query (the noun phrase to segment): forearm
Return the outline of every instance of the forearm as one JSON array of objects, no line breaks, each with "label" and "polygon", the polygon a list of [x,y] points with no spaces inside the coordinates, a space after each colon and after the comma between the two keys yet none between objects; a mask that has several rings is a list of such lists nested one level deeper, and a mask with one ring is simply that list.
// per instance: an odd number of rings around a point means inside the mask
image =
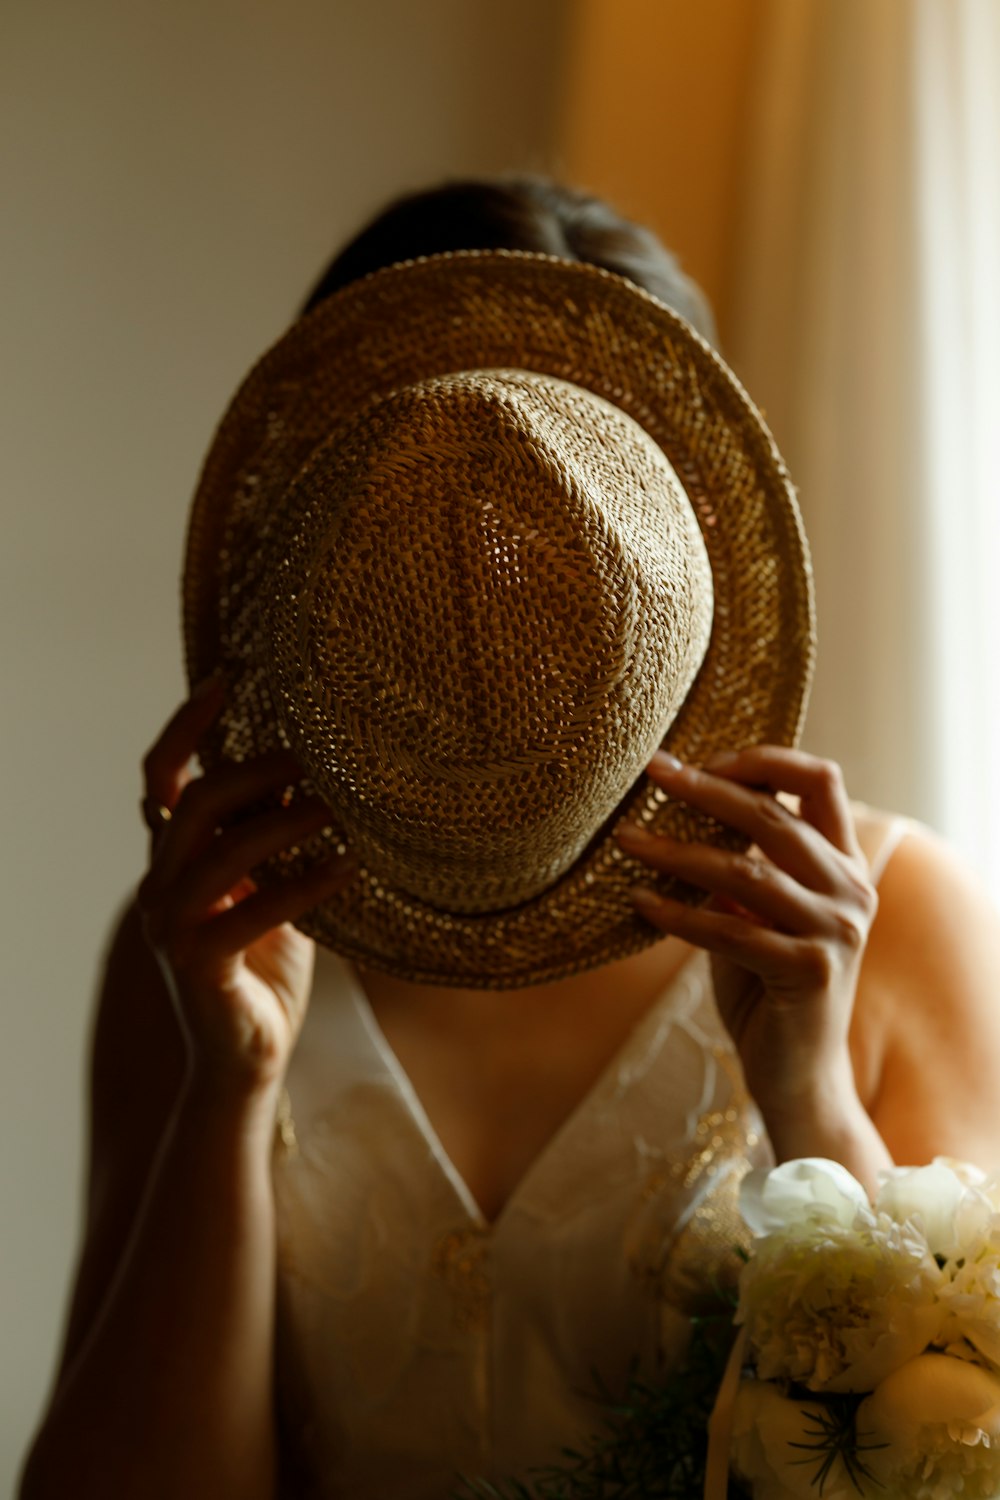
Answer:
[{"label": "forearm", "polygon": [[201,1084],[188,1083],[160,1155],[129,1246],[94,1329],[62,1382],[29,1463],[22,1500],[143,1495],[144,1500],[273,1500],[275,1459],[273,1403],[274,1216],[269,1169],[273,1100],[223,1101]]},{"label": "forearm", "polygon": [[879,1174],[893,1165],[892,1156],[876,1126],[858,1096],[852,1073],[848,1068],[841,1077],[827,1079],[824,1084],[795,1099],[777,1103],[761,1104],[762,1113],[777,1163],[801,1157],[823,1157],[839,1162],[874,1196],[878,1186]]}]

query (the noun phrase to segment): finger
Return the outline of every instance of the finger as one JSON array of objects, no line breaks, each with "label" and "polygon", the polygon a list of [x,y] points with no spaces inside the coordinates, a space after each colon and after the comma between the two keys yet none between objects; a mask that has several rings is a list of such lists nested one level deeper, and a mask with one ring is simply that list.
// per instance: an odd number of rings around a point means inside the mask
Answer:
[{"label": "finger", "polygon": [[244,951],[270,931],[286,922],[296,923],[310,911],[350,884],[357,872],[358,866],[355,856],[345,854],[300,876],[284,880],[250,896],[204,925],[201,934],[201,951],[206,957],[220,959]]},{"label": "finger", "polygon": [[718,955],[748,970],[766,981],[775,972],[782,972],[794,958],[796,940],[746,918],[729,913],[691,906],[664,896],[646,887],[636,886],[628,894],[641,917],[666,934],[676,936],[693,945]]},{"label": "finger", "polygon": [[[162,903],[162,922],[173,929],[205,919],[226,896],[241,904],[251,898],[246,889],[247,872],[280,853],[293,851],[301,841],[329,825],[331,813],[319,798],[309,798],[301,803],[272,810],[217,836],[204,857],[189,864],[168,890]],[[150,893],[148,885],[142,896],[149,905]]]},{"label": "finger", "polygon": [[144,757],[143,771],[146,794],[153,803],[172,811],[190,776],[188,768],[199,741],[218,713],[224,699],[224,690],[221,678],[212,676],[200,683],[172,717]]},{"label": "finger", "polygon": [[301,778],[302,772],[291,752],[280,750],[242,763],[228,762],[189,782],[185,788],[158,844],[152,866],[144,884],[150,896],[168,887],[186,866],[204,853],[215,838],[217,830],[267,796],[283,791]]},{"label": "finger", "polygon": [[711,757],[704,769],[715,775],[750,786],[791,794],[799,798],[801,815],[833,845],[853,858],[862,858],[841,770],[838,764],[791,748],[763,745]]},{"label": "finger", "polygon": [[619,830],[616,839],[624,849],[654,870],[675,876],[713,896],[734,902],[744,913],[791,933],[821,932],[826,929],[828,904],[766,860],[752,855],[695,843],[687,843],[657,835],[630,824]]},{"label": "finger", "polygon": [[147,794],[142,797],[140,804],[140,808],[143,821],[150,835],[151,845],[151,852],[155,852],[161,839],[172,816],[169,809]]},{"label": "finger", "polygon": [[235,903],[244,899],[255,892],[258,887],[251,877],[245,876],[236,881],[227,894],[231,902]]},{"label": "finger", "polygon": [[823,894],[837,894],[843,886],[842,856],[816,828],[787,809],[775,797],[706,771],[681,764],[659,751],[647,768],[651,779],[666,790],[670,796],[708,814],[724,825],[742,833],[778,866],[802,884]]}]

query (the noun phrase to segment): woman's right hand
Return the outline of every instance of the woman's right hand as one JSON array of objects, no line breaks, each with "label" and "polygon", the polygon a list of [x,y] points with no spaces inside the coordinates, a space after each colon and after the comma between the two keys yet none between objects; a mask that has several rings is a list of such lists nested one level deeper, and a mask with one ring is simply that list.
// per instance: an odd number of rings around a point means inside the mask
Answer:
[{"label": "woman's right hand", "polygon": [[240,818],[247,808],[301,780],[302,772],[289,752],[277,751],[254,761],[222,765],[201,776],[192,773],[191,762],[200,739],[221,708],[224,690],[216,679],[208,679],[173,716],[144,759],[145,807],[160,815],[148,819],[154,827],[150,867],[137,892],[145,936],[162,969],[188,1045],[192,1077],[216,1093],[221,1089],[245,1096],[271,1092],[282,1080],[305,1015],[312,979],[314,944],[291,924],[349,882],[357,868],[348,855],[264,889],[256,888],[248,872],[264,860],[319,831],[330,822],[329,810],[315,797]]}]

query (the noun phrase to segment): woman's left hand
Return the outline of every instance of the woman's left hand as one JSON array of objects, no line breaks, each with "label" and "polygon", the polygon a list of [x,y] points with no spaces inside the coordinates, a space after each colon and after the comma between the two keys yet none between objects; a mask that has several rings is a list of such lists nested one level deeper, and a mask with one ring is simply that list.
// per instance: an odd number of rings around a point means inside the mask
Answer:
[{"label": "woman's left hand", "polygon": [[[623,828],[618,837],[623,849],[656,871],[678,877],[708,893],[712,899],[701,908],[664,898],[640,886],[631,893],[639,912],[656,927],[711,952],[718,1009],[740,1055],[747,1084],[773,1134],[858,1109],[848,1037],[860,967],[878,899],[858,843],[839,767],[792,749],[762,746],[713,758],[704,769],[689,768],[658,752],[647,771],[669,795],[749,837],[752,847],[746,854]],[[799,798],[798,816],[775,797],[780,791]]]}]

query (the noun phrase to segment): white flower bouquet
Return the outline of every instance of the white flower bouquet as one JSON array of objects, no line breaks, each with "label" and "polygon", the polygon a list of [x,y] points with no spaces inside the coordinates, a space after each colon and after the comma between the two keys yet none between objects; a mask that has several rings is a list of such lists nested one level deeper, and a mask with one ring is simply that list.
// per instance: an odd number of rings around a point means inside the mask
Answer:
[{"label": "white flower bouquet", "polygon": [[749,1174],[742,1187],[741,1210],[756,1238],[740,1279],[737,1321],[743,1330],[713,1417],[708,1470],[713,1475],[712,1445],[717,1449],[715,1469],[737,1476],[757,1500],[870,1500],[1000,1500],[1000,1178],[948,1160],[889,1173],[873,1206],[855,1178],[833,1162],[806,1159]]},{"label": "white flower bouquet", "polygon": [[735,1342],[732,1308],[695,1321],[687,1365],[664,1384],[633,1382],[623,1400],[607,1403],[605,1428],[562,1464],[501,1484],[467,1480],[462,1495],[483,1500],[824,1500],[1000,1500],[1000,1176],[942,1159],[927,1167],[891,1170],[873,1206],[858,1181],[831,1160],[803,1159],[748,1174],[741,1189],[741,1209],[754,1238],[739,1279]]}]

